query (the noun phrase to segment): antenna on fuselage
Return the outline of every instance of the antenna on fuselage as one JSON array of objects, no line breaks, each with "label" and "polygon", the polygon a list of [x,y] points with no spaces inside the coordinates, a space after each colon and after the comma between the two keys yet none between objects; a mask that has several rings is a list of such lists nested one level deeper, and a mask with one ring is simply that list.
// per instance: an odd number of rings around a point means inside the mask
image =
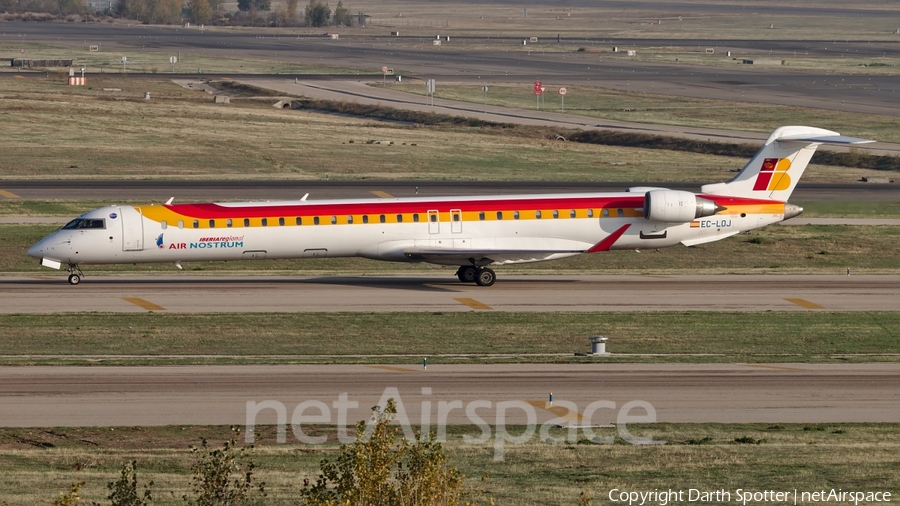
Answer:
[{"label": "antenna on fuselage", "polygon": [[174,199],[174,197],[169,197],[171,198],[166,201],[165,205],[171,205],[173,203]]},{"label": "antenna on fuselage", "polygon": [[307,193],[299,200],[302,201],[306,201],[308,196],[309,196],[309,193]]}]

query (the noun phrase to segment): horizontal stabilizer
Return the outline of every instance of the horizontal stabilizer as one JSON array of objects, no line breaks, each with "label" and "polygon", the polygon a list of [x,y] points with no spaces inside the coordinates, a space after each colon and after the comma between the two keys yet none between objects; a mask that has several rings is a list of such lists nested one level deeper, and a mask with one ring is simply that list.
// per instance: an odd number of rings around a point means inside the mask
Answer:
[{"label": "horizontal stabilizer", "polygon": [[877,141],[872,140],[852,137],[839,135],[832,135],[812,136],[799,135],[795,136],[787,136],[776,139],[780,142],[822,143],[835,144],[860,144],[873,143]]}]

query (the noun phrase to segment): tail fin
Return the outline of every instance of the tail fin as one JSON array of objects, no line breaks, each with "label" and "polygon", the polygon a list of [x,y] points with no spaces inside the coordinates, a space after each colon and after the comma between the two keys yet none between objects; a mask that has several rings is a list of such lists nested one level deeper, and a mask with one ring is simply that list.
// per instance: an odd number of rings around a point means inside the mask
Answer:
[{"label": "tail fin", "polygon": [[839,133],[818,128],[801,126],[785,126],[777,129],[770,135],[763,146],[734,179],[726,183],[704,185],[701,189],[703,194],[760,198],[786,202],[791,194],[818,146],[823,143],[838,144],[861,144],[875,141],[842,136]]}]

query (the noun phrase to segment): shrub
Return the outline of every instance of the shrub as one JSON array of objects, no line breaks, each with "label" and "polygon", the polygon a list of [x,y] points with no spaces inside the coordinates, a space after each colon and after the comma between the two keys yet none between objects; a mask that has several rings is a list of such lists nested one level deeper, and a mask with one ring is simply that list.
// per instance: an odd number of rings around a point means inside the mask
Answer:
[{"label": "shrub", "polygon": [[442,446],[434,440],[434,435],[418,435],[414,445],[399,436],[399,428],[390,424],[397,412],[394,400],[389,399],[383,411],[377,405],[373,410],[373,424],[370,437],[366,438],[366,426],[364,422],[357,423],[357,439],[352,445],[341,445],[340,455],[333,462],[325,459],[321,462],[321,472],[314,486],[307,484],[301,492],[302,504],[310,506],[328,506],[341,504],[394,505],[398,506],[413,505],[431,506],[461,504],[467,495],[463,490],[465,477],[457,469],[447,466]]},{"label": "shrub", "polygon": [[195,453],[202,452],[198,460],[192,467],[193,474],[192,487],[195,497],[190,499],[186,494],[181,498],[190,506],[231,506],[249,503],[258,496],[266,497],[264,482],[254,486],[253,479],[255,464],[250,454],[254,446],[237,447],[237,439],[238,431],[233,429],[234,433],[229,441],[225,442],[222,449],[212,450],[204,438],[200,448],[192,447],[191,451]]}]

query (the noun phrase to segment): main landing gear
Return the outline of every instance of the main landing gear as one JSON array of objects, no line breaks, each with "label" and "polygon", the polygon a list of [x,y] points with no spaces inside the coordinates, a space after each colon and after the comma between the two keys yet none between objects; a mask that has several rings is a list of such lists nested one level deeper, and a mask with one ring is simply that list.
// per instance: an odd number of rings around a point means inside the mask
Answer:
[{"label": "main landing gear", "polygon": [[456,273],[459,280],[465,283],[474,282],[480,286],[492,286],[496,280],[496,274],[492,269],[484,267],[468,266],[461,266]]},{"label": "main landing gear", "polygon": [[78,285],[81,281],[84,276],[83,272],[77,264],[68,264],[66,269],[70,274],[68,278],[68,282],[72,285]]}]

